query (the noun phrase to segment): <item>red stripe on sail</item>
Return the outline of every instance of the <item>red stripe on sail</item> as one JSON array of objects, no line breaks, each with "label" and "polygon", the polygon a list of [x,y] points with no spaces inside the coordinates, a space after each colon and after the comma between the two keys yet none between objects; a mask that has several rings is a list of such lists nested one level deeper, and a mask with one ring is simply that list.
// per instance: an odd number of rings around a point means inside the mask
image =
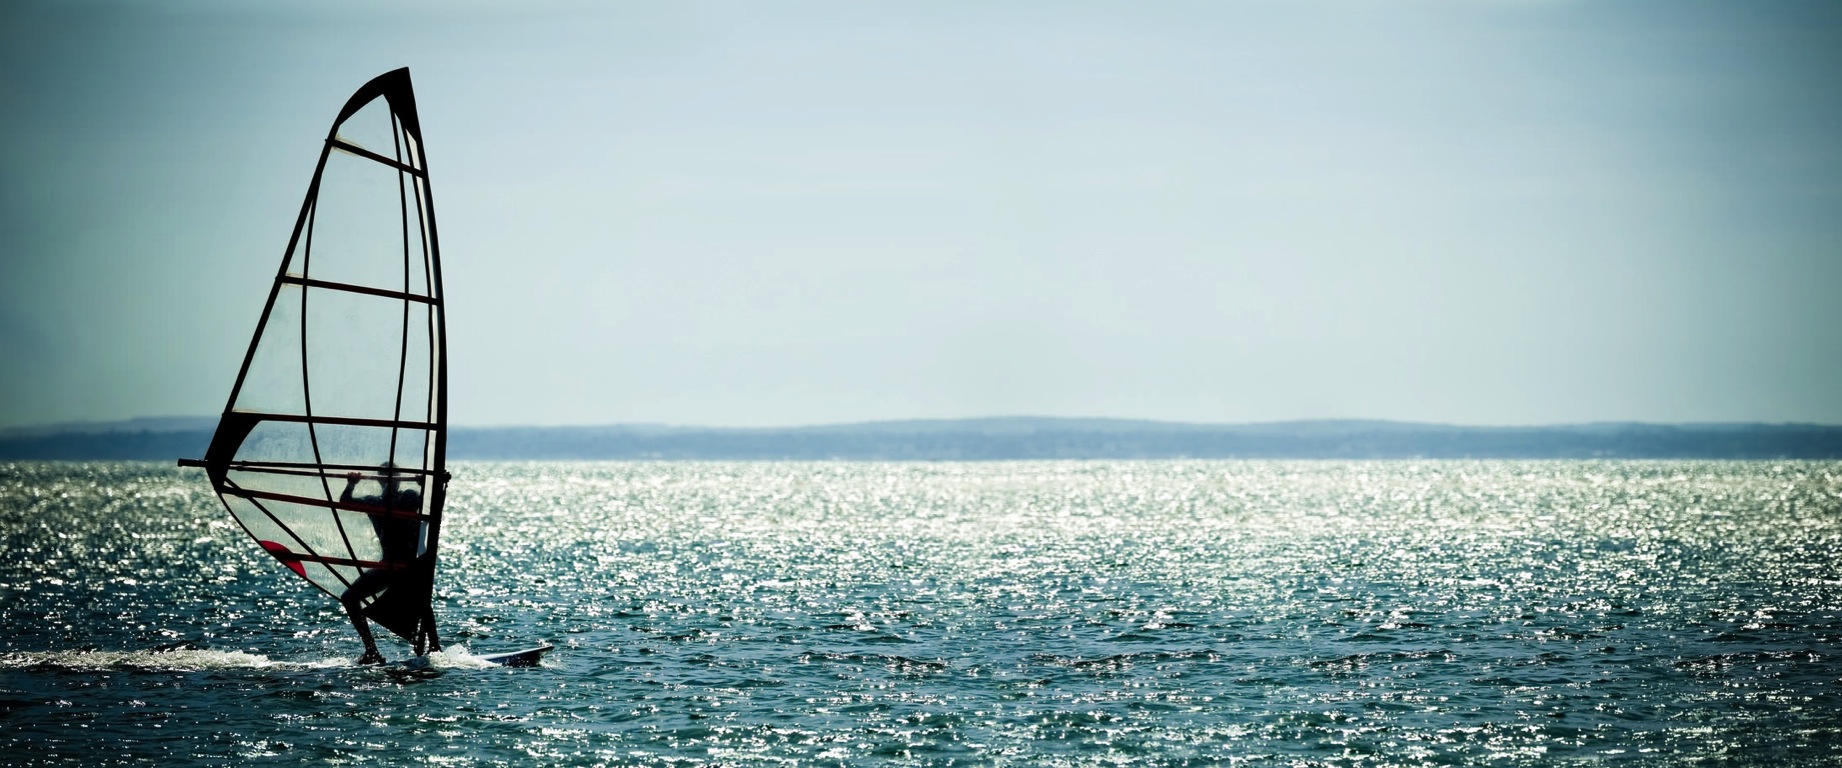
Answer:
[{"label": "red stripe on sail", "polygon": [[301,557],[280,543],[266,540],[259,540],[259,544],[272,555],[302,578],[306,578],[305,569],[301,562]]}]

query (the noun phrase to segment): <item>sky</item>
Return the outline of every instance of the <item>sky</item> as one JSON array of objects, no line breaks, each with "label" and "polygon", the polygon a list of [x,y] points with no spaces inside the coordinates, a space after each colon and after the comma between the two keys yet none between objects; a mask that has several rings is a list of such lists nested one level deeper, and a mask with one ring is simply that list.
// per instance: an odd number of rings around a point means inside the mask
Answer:
[{"label": "sky", "polygon": [[1842,2],[947,2],[417,3],[20,1],[0,9],[0,172],[0,427],[221,411],[333,117],[352,90],[400,65],[412,68],[439,218],[448,315],[452,422],[466,426],[646,423],[759,426],[1016,415],[1239,422],[1348,417],[1500,426],[1605,421],[1842,423]]}]

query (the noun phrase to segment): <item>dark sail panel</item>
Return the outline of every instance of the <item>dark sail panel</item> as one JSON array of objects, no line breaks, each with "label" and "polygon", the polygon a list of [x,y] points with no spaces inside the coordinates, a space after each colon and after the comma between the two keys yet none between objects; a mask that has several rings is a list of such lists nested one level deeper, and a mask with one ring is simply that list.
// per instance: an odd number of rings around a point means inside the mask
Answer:
[{"label": "dark sail panel", "polygon": [[434,634],[425,626],[445,491],[445,323],[433,206],[407,70],[397,70],[368,82],[346,104],[328,135],[273,288],[204,466],[227,509],[259,545],[285,567],[336,598],[364,580],[360,602],[369,618],[409,640]]}]

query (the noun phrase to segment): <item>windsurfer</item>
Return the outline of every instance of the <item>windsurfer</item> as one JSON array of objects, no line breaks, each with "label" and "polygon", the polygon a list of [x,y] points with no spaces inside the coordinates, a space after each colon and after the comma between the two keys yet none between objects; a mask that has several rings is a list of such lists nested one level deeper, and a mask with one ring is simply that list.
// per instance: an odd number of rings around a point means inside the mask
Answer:
[{"label": "windsurfer", "polygon": [[[382,495],[353,497],[357,486],[364,476],[357,472],[348,473],[340,501],[384,508],[385,513],[368,515],[380,543],[382,563],[408,564],[417,558],[423,523],[412,515],[421,510],[420,479],[399,474],[393,464],[385,463],[378,478]],[[375,568],[364,571],[339,597],[364,645],[364,654],[356,661],[360,664],[378,664],[386,661],[378,650],[362,609],[365,599],[384,591],[391,586],[397,575],[393,569]],[[432,606],[423,620],[432,639],[434,624]],[[419,634],[415,650],[418,655],[424,652]]]}]

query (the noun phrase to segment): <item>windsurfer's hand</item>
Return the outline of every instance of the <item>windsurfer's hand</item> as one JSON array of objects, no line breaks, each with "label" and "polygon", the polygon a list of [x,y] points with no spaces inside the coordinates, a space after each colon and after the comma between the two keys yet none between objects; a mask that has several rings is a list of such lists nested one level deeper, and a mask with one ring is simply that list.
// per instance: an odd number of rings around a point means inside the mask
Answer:
[{"label": "windsurfer's hand", "polygon": [[348,483],[357,483],[362,477],[361,473],[353,471],[355,472],[348,472],[345,476]]}]

